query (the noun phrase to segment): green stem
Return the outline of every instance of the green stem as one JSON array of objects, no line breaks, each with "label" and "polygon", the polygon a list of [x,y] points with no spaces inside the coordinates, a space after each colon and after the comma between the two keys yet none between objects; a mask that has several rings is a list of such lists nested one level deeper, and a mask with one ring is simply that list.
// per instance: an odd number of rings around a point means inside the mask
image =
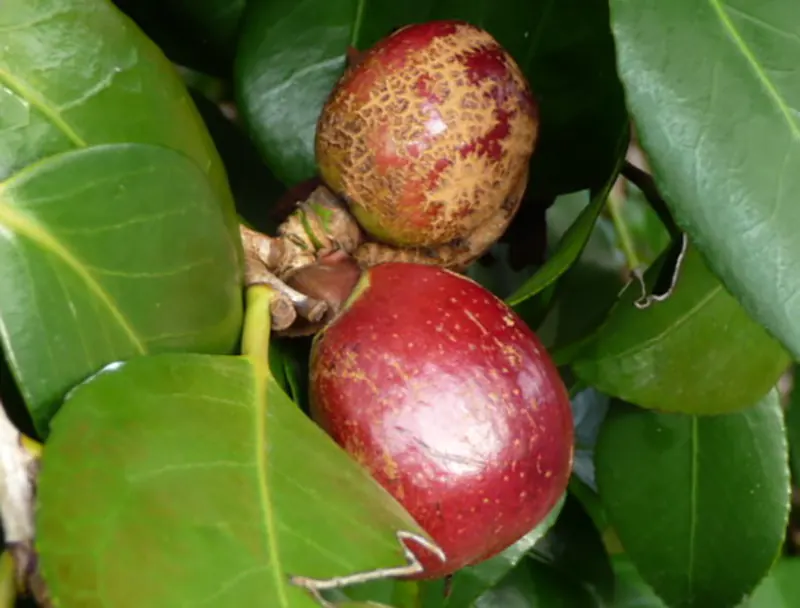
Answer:
[{"label": "green stem", "polygon": [[608,203],[609,212],[624,255],[630,272],[635,274],[640,272],[641,263],[636,253],[633,239],[623,216],[622,207],[623,201],[612,194],[609,196]]},{"label": "green stem", "polygon": [[274,289],[268,285],[262,284],[255,284],[247,288],[246,295],[246,307],[242,340],[242,354],[262,363],[269,367],[269,349],[271,330],[271,314],[270,305],[276,293]]}]

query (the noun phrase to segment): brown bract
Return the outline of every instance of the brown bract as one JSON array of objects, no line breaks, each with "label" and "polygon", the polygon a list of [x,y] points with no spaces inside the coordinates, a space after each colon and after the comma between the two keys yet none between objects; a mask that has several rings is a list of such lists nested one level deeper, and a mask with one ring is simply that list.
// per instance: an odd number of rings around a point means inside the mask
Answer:
[{"label": "brown bract", "polygon": [[537,107],[524,76],[510,55],[484,30],[460,21],[436,21],[402,28],[363,54],[356,65],[346,71],[327,101],[317,126],[316,153],[320,174],[328,186],[347,202],[362,227],[375,239],[403,247],[431,247],[462,242],[485,223],[501,219],[506,226],[517,209],[527,180],[527,168],[538,133]]},{"label": "brown bract", "polygon": [[388,263],[366,270],[349,303],[339,317],[316,337],[312,352],[310,384],[311,412],[315,420],[392,494],[444,550],[448,558],[445,564],[418,550],[426,569],[423,578],[436,578],[499,553],[533,528],[548,514],[566,489],[573,457],[573,425],[568,395],[555,366],[533,332],[500,299],[467,278],[432,265]]}]

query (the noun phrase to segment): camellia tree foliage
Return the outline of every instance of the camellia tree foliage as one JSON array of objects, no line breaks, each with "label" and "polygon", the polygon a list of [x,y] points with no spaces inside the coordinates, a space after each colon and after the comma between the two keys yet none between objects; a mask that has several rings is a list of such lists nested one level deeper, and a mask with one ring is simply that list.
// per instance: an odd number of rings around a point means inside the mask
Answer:
[{"label": "camellia tree foliage", "polygon": [[[2,605],[123,608],[194,606],[463,608],[574,607],[776,608],[800,605],[798,537],[791,519],[792,471],[800,475],[800,403],[792,393],[794,363],[800,356],[800,16],[796,1],[686,0],[408,0],[0,0],[0,395],[8,418],[0,423],[1,507],[6,552],[0,561]],[[309,337],[280,337],[271,325],[277,292],[266,284],[248,288],[240,223],[271,234],[318,177],[313,141],[320,110],[354,50],[363,52],[401,26],[437,19],[462,19],[489,31],[519,63],[539,104],[539,133],[522,207],[501,239],[465,272],[508,303],[545,344],[570,392],[575,429],[574,461],[568,491],[547,518],[503,553],[437,581],[407,580],[420,568],[404,541],[438,549],[414,519],[308,417]]]}]

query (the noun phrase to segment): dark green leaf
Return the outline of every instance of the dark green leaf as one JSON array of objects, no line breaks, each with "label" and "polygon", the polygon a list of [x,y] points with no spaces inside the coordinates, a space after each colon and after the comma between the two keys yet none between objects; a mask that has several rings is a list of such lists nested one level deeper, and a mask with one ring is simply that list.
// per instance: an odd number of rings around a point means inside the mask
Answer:
[{"label": "dark green leaf", "polygon": [[168,10],[180,20],[184,29],[192,33],[198,38],[208,42],[213,50],[231,57],[236,40],[241,19],[247,0],[150,0],[150,4],[163,10]]},{"label": "dark green leaf", "polygon": [[462,18],[487,29],[504,45],[525,71],[540,102],[541,126],[539,144],[532,164],[531,191],[543,196],[601,186],[616,167],[619,137],[628,128],[621,85],[615,73],[613,41],[608,26],[607,5],[583,0],[532,2],[525,0],[458,2],[453,0],[383,3],[349,0],[252,0],[247,7],[236,64],[237,89],[243,116],[271,167],[284,182],[292,185],[316,174],[313,144],[315,126],[323,103],[344,68],[347,45],[364,51],[399,26],[431,19]]},{"label": "dark green leaf", "polygon": [[192,96],[225,166],[229,184],[235,200],[238,215],[252,227],[264,233],[275,234],[279,225],[273,215],[276,205],[285,191],[283,186],[264,163],[254,145],[243,130],[224,115],[219,106],[194,91]]},{"label": "dark green leaf", "polygon": [[[610,221],[600,214],[580,255],[555,283],[551,302],[546,315],[536,329],[537,333],[547,347],[555,354],[563,347],[581,339],[600,325],[617,299],[619,293],[624,285],[623,276],[624,258],[614,245],[614,231]],[[555,252],[564,234],[592,202],[587,191],[559,197],[547,213],[548,242],[555,244]],[[517,309],[524,312],[527,305],[524,301]]]},{"label": "dark green leaf", "polygon": [[643,577],[670,607],[727,608],[735,605],[766,576],[781,547],[788,515],[789,480],[783,418],[775,389],[753,407],[731,414],[712,416],[694,416],[660,413],[616,403],[601,432],[596,450],[597,482],[607,515],[625,549]]},{"label": "dark green leaf", "polygon": [[792,471],[796,480],[800,481],[800,374],[798,374],[799,368],[795,365],[793,372],[793,384],[785,416],[785,421],[787,429],[787,436],[790,449],[791,465]]},{"label": "dark green leaf", "polygon": [[[539,293],[559,279],[579,258],[587,243],[600,213],[607,200],[608,194],[616,178],[616,171],[615,176],[607,181],[604,187],[593,195],[591,200],[560,240],[558,246],[543,266],[513,294],[505,300],[513,307],[517,307],[524,302]],[[617,149],[621,155],[624,148]]]},{"label": "dark green leaf", "polygon": [[182,0],[113,0],[114,4],[135,22],[138,27],[161,48],[167,57],[178,65],[222,77],[229,77],[235,48],[238,20],[244,10],[245,0],[187,0],[188,6],[182,6]]},{"label": "dark green leaf", "polygon": [[60,607],[171,608],[182,605],[237,606],[273,608],[313,608],[319,606],[303,589],[288,582],[290,575],[329,579],[382,568],[407,565],[397,531],[421,532],[410,517],[373,479],[295,406],[269,375],[266,365],[252,358],[186,354],[167,354],[139,358],[110,367],[73,391],[55,420],[40,474],[37,517],[37,546],[45,579]]},{"label": "dark green leaf", "polygon": [[[643,311],[633,304],[643,296],[638,282],[630,282],[601,329],[582,350],[572,367],[577,376],[605,393],[647,408],[698,414],[722,413],[750,406],[773,386],[789,363],[788,353],[761,326],[754,322],[711,272],[696,249],[690,245],[683,261],[673,293],[665,301],[655,302]],[[662,267],[657,264],[647,272],[647,283],[652,286]]]},{"label": "dark green leaf", "polygon": [[594,456],[595,446],[600,429],[609,409],[610,398],[593,388],[588,388],[577,393],[571,400],[575,432],[575,449],[573,465],[573,474],[596,492]]},{"label": "dark green leaf", "polygon": [[547,566],[529,559],[525,559],[495,587],[489,590],[476,601],[474,608],[593,608],[602,606],[591,593],[573,578]]},{"label": "dark green leaf", "polygon": [[617,43],[620,71],[640,139],[658,184],[677,221],[692,237],[714,271],[750,314],[778,337],[796,357],[800,356],[800,275],[795,271],[800,261],[800,208],[795,201],[800,185],[800,80],[796,77],[800,56],[800,14],[794,1],[748,2],[741,0],[711,0],[699,3],[692,0],[611,0],[612,24]]},{"label": "dark green leaf", "polygon": [[237,258],[239,243],[226,231],[221,210],[205,176],[188,157],[165,148],[138,144],[116,144],[68,152],[38,163],[0,183],[0,337],[38,431],[43,435],[65,392],[107,363],[150,352],[175,351],[230,353],[237,343],[242,319],[241,280]]},{"label": "dark green leaf", "polygon": [[743,604],[741,608],[794,608],[800,604],[800,558],[782,558],[748,600]]},{"label": "dark green leaf", "polygon": [[129,142],[150,143],[178,150],[191,158],[208,174],[225,209],[231,231],[237,227],[232,201],[221,162],[180,78],[158,48],[110,3],[98,0],[3,0],[0,8],[0,180],[33,162],[60,152],[105,143]]},{"label": "dark green leaf", "polygon": [[574,496],[568,495],[563,508],[555,524],[544,537],[537,542],[531,553],[531,557],[549,565],[564,574],[574,578],[592,591],[606,602],[610,602],[614,594],[614,575],[609,558],[601,537],[591,518]]},{"label": "dark green leaf", "polygon": [[611,608],[667,608],[661,599],[654,593],[652,589],[641,577],[628,557],[623,554],[612,557],[612,564],[615,576],[615,597]]},{"label": "dark green leaf", "polygon": [[450,594],[443,603],[435,605],[449,608],[460,608],[473,605],[473,602],[487,590],[493,587],[520,563],[531,549],[547,532],[555,524],[564,504],[566,494],[557,504],[540,524],[516,543],[496,556],[476,565],[463,568],[452,577]]},{"label": "dark green leaf", "polygon": [[534,268],[528,266],[519,270],[512,268],[509,259],[510,248],[508,244],[498,242],[493,245],[488,255],[468,267],[466,274],[501,299],[510,295],[534,273]]}]

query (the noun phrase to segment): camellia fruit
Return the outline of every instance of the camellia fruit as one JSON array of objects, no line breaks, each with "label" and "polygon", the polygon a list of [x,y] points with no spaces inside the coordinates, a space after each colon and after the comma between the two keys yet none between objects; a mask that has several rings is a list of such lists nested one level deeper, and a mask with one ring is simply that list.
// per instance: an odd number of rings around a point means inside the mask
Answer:
[{"label": "camellia fruit", "polygon": [[444,563],[428,552],[409,545],[423,563],[424,572],[414,578],[438,578],[491,557],[517,541],[545,518],[566,490],[573,459],[573,422],[568,395],[556,368],[536,336],[507,305],[472,280],[432,264],[386,263],[366,269],[339,315],[315,337],[311,357],[310,381],[311,413],[320,426],[400,502],[448,556]]},{"label": "camellia fruit", "polygon": [[538,134],[538,107],[525,78],[515,61],[487,31],[461,21],[449,20],[404,26],[365,52],[342,76],[323,107],[316,131],[316,159],[323,182],[345,202],[366,233],[379,242],[398,247],[432,248],[453,245],[486,250],[502,233],[518,209],[527,183],[529,162]]}]

